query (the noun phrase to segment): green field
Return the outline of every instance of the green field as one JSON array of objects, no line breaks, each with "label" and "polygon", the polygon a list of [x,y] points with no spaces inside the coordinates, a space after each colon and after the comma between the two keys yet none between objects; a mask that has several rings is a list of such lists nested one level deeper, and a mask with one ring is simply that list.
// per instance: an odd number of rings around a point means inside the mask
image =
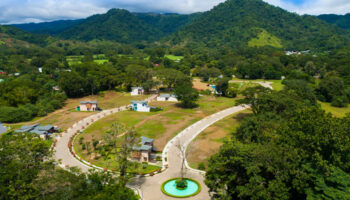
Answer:
[{"label": "green field", "polygon": [[[82,55],[80,56],[67,56],[66,59],[69,65],[80,64],[82,63],[82,59],[85,57]],[[100,64],[104,64],[110,61],[106,58],[104,54],[96,54],[98,55],[93,55],[94,61],[95,63]]]},{"label": "green field", "polygon": [[110,130],[111,124],[116,121],[130,128],[133,126],[139,136],[144,136],[155,139],[154,145],[160,150],[162,150],[168,141],[185,128],[208,115],[212,114],[235,105],[235,101],[236,100],[222,97],[204,96],[198,101],[199,107],[194,109],[185,109],[178,107],[177,103],[165,102],[154,102],[149,105],[163,108],[163,111],[146,113],[130,111],[124,111],[110,115],[96,122],[90,126],[81,134],[77,136],[74,144],[77,154],[92,163],[102,167],[113,166],[110,162],[101,158],[97,159],[91,158],[78,142],[82,137],[84,141],[92,142],[94,140],[102,140],[106,132]]},{"label": "green field", "polygon": [[331,104],[330,103],[326,103],[322,102],[319,101],[318,103],[320,104],[322,109],[323,109],[327,112],[332,113],[334,116],[339,117],[343,117],[348,113],[350,113],[350,105],[347,106],[349,107],[344,108],[340,108],[331,106]]},{"label": "green field", "polygon": [[241,81],[254,83],[255,82],[271,82],[272,84],[273,89],[277,91],[279,91],[283,89],[284,85],[282,84],[282,80],[267,80],[261,79],[251,80],[243,79],[235,78],[231,80],[236,81]]},{"label": "green field", "polygon": [[272,35],[265,30],[264,29],[258,34],[257,38],[255,38],[251,39],[248,43],[248,46],[253,47],[257,47],[270,46],[278,48],[282,48],[281,40],[275,36]]},{"label": "green field", "polygon": [[167,58],[173,61],[181,60],[185,57],[181,56],[177,56],[168,54],[164,56],[166,57],[164,58]]}]

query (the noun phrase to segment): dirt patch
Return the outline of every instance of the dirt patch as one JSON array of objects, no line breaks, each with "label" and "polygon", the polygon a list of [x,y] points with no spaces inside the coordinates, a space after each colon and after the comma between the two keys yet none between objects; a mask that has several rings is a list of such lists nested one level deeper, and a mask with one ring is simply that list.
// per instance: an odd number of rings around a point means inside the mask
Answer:
[{"label": "dirt patch", "polygon": [[207,165],[207,158],[211,157],[212,155],[216,153],[222,144],[222,143],[218,141],[226,137],[227,137],[228,133],[224,131],[221,127],[216,126],[212,126],[205,130],[206,133],[205,136],[203,134],[200,139],[198,139],[191,143],[189,148],[187,152],[187,159],[191,161],[191,163],[198,163],[203,162]]},{"label": "dirt patch", "polygon": [[210,84],[202,82],[201,80],[197,78],[198,79],[193,79],[193,84],[195,89],[200,90],[205,90],[209,89],[207,90],[213,91],[213,88],[208,85]]},{"label": "dirt patch", "polygon": [[203,131],[189,146],[187,153],[187,159],[191,167],[197,168],[199,163],[202,162],[207,166],[209,158],[213,155],[218,152],[222,144],[224,139],[229,138],[230,134],[235,131],[240,124],[243,119],[248,116],[251,112],[250,110],[246,110],[239,113],[228,117],[214,124]]}]

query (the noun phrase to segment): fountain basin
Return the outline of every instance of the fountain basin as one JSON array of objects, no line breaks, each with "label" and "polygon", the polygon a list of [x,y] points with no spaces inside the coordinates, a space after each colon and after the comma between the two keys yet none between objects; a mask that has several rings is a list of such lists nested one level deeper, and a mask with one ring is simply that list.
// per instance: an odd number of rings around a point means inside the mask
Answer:
[{"label": "fountain basin", "polygon": [[176,184],[176,180],[180,179],[178,178],[174,178],[169,180],[168,180],[162,184],[161,191],[165,194],[172,197],[183,198],[189,197],[193,196],[197,194],[201,191],[201,185],[196,181],[192,179],[187,178],[183,178],[186,180],[187,184],[187,188],[183,189],[177,189]]}]

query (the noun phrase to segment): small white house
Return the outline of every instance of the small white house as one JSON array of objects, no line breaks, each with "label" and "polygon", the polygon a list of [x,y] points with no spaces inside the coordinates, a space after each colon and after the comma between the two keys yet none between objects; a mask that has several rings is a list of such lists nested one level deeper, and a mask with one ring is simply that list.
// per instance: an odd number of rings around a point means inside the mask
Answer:
[{"label": "small white house", "polygon": [[174,102],[178,102],[178,100],[176,96],[176,95],[165,94],[161,94],[161,95],[157,97],[157,101],[165,101]]},{"label": "small white house", "polygon": [[143,87],[132,87],[131,90],[131,96],[143,95],[144,94],[144,90]]},{"label": "small white house", "polygon": [[83,101],[79,103],[81,104],[77,107],[77,111],[98,111],[99,109],[96,101]]},{"label": "small white house", "polygon": [[131,102],[132,110],[139,112],[150,112],[150,108],[151,109],[148,105],[146,101],[133,101]]}]

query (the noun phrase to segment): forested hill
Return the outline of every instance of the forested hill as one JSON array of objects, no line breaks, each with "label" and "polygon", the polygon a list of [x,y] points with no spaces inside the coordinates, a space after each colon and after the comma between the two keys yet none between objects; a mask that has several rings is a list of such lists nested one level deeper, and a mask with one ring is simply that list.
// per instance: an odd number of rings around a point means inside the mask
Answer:
[{"label": "forested hill", "polygon": [[134,13],[137,18],[143,21],[148,24],[154,28],[159,29],[163,34],[165,36],[169,35],[177,31],[182,27],[192,22],[201,16],[201,13],[195,13],[187,15],[175,14],[165,14],[145,13]]},{"label": "forested hill", "polygon": [[37,23],[17,24],[15,24],[11,25],[21,29],[22,30],[27,31],[33,33],[41,33],[47,34],[54,35],[58,34],[67,29],[82,22],[81,18],[80,20],[61,20],[49,22]]},{"label": "forested hill", "polygon": [[339,27],[345,29],[350,30],[350,13],[349,13],[345,15],[343,15],[327,14],[318,16],[318,18],[329,23],[334,24]]},{"label": "forested hill", "polygon": [[158,39],[162,34],[160,31],[152,27],[146,23],[140,20],[134,15],[127,10],[117,9],[112,9],[105,14],[95,15],[90,17],[86,19],[82,22],[77,25],[72,27],[57,36],[67,39],[75,39],[79,40],[88,41],[96,39],[101,40],[107,40],[119,42],[124,43],[130,43],[138,41],[153,41]]},{"label": "forested hill", "polygon": [[301,16],[286,11],[282,9],[268,4],[260,0],[230,0],[220,4],[204,14],[192,23],[184,27],[171,39],[174,44],[184,43],[191,45],[197,45],[200,43],[209,47],[228,46],[232,48],[250,46],[272,46],[280,48],[297,50],[314,49],[330,49],[340,47],[349,43],[349,32],[335,27],[312,16]]},{"label": "forested hill", "polygon": [[[33,34],[20,30],[20,29],[13,26],[4,25],[0,25],[0,41],[4,42],[8,42],[12,40],[24,41],[30,43],[42,46],[44,46],[46,45],[48,40],[48,36],[47,35],[43,35]],[[4,39],[6,39],[6,41],[1,41]]]}]

